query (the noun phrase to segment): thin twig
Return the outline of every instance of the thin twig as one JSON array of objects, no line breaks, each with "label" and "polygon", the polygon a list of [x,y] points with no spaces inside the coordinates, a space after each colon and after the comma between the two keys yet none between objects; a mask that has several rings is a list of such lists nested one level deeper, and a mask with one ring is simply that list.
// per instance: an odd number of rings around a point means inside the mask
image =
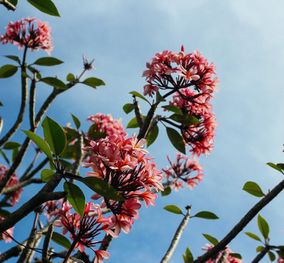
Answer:
[{"label": "thin twig", "polygon": [[36,88],[36,77],[34,72],[34,75],[32,79],[30,88],[29,105],[29,115],[30,125],[30,129],[33,130],[35,129],[35,106]]},{"label": "thin twig", "polygon": [[39,212],[35,212],[35,216],[32,228],[28,239],[26,247],[25,247],[20,256],[17,262],[19,263],[26,262],[31,250],[30,248],[34,248],[33,246],[36,236],[37,228],[37,224],[39,217]]},{"label": "thin twig", "polygon": [[53,227],[52,223],[49,227],[45,236],[43,247],[42,254],[42,263],[48,263],[50,262],[48,258],[48,250],[50,242],[52,237],[53,231]]},{"label": "thin twig", "polygon": [[141,113],[139,105],[138,104],[138,100],[137,102],[136,97],[137,96],[133,95],[133,102],[135,114],[139,127],[142,127],[143,126],[143,122],[142,113]]},{"label": "thin twig", "polygon": [[39,163],[37,167],[36,167],[28,174],[24,174],[20,179],[20,181],[26,180],[31,178],[39,172],[49,161],[49,160],[47,157]]},{"label": "thin twig", "polygon": [[20,181],[22,181],[26,179],[25,177],[26,177],[33,167],[38,158],[41,153],[39,149],[36,149],[36,152],[34,157],[32,161],[29,166],[28,166],[23,174],[20,179]]},{"label": "thin twig", "polygon": [[15,11],[16,10],[16,6],[9,2],[10,1],[4,0],[0,0],[0,4],[1,4],[7,8],[8,10]]},{"label": "thin twig", "polygon": [[3,192],[1,193],[5,194],[9,194],[12,193],[20,188],[21,188],[28,185],[33,184],[41,184],[44,182],[40,179],[33,178],[29,179],[28,179],[24,181],[18,183],[8,188],[4,188]]},{"label": "thin twig", "polygon": [[163,257],[161,261],[161,263],[168,263],[171,258],[175,250],[182,235],[187,225],[190,218],[190,212],[191,206],[187,206],[186,209],[187,211],[183,218],[174,235],[171,242],[169,247],[167,251]]}]

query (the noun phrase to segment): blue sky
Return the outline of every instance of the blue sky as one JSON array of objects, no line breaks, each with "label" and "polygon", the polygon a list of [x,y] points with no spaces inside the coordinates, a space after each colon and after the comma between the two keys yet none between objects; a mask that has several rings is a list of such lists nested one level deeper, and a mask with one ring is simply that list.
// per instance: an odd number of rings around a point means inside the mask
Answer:
[{"label": "blue sky", "polygon": [[[86,1],[63,0],[55,1],[61,14],[61,18],[54,18],[38,12],[24,1],[20,1],[19,9],[14,13],[0,9],[0,33],[9,21],[28,16],[35,16],[49,23],[52,28],[55,48],[51,55],[65,60],[65,64],[45,72],[63,77],[69,72],[78,73],[81,69],[81,58],[83,54],[90,58],[95,58],[96,71],[91,74],[106,80],[107,85],[95,91],[88,87],[78,86],[57,99],[49,113],[53,117],[62,124],[70,122],[70,111],[83,119],[98,112],[110,113],[126,124],[129,118],[121,109],[123,104],[132,100],[128,93],[134,89],[142,91],[144,81],[141,76],[146,64],[156,52],[166,49],[178,51],[182,43],[188,52],[198,50],[210,60],[215,63],[220,81],[219,90],[214,99],[214,110],[217,117],[218,125],[214,152],[201,160],[206,175],[203,182],[193,191],[185,189],[168,197],[158,198],[156,207],[142,210],[130,234],[121,236],[111,244],[111,262],[158,262],[166,250],[172,236],[181,218],[176,215],[170,214],[161,209],[168,204],[176,204],[182,207],[192,203],[193,212],[204,210],[212,210],[221,217],[217,222],[194,219],[189,224],[171,262],[181,262],[181,255],[188,245],[196,256],[201,253],[201,248],[206,242],[201,233],[209,233],[221,239],[241,217],[257,200],[241,190],[244,183],[250,180],[256,181],[267,191],[283,178],[264,164],[269,161],[283,162],[284,127],[283,122],[283,103],[284,35],[282,34],[284,22],[283,9],[284,5],[281,1],[243,0],[204,0],[194,1],[178,0],[174,1],[164,0],[125,1],[112,0],[106,1],[100,0]],[[271,243],[283,246],[284,232],[283,193],[260,213],[271,223]],[[0,100],[5,104],[0,113],[5,119],[5,128],[10,126],[18,108],[19,92],[16,80],[0,81],[1,95]],[[156,144],[149,149],[150,153],[157,161],[160,167],[166,166],[166,155],[172,156],[176,153],[162,132]],[[256,243],[241,234],[231,245],[233,250],[242,254],[245,262],[249,262],[255,255]],[[18,51],[14,47],[0,46],[0,55],[11,54]],[[50,90],[48,86],[43,86],[38,89],[40,102]],[[257,232],[255,219],[245,230]],[[0,61],[1,65],[8,62],[1,56]],[[46,55],[34,52],[31,57]],[[27,192],[23,198],[28,198]]]}]

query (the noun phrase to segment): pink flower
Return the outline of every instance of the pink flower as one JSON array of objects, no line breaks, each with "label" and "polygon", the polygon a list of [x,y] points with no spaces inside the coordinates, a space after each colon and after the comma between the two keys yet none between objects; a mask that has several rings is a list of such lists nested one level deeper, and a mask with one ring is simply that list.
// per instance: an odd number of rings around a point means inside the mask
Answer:
[{"label": "pink flower", "polygon": [[101,250],[97,250],[95,251],[96,257],[94,261],[94,263],[102,263],[104,259],[108,259],[110,255],[107,251]]},{"label": "pink flower", "polygon": [[5,34],[0,36],[0,41],[4,44],[11,43],[18,46],[20,49],[24,47],[30,48],[32,50],[36,50],[40,49],[44,50],[48,52],[52,51],[53,47],[52,45],[50,29],[47,23],[44,23],[39,20],[35,18],[23,18],[23,19],[15,22],[11,22],[7,25]]},{"label": "pink flower", "polygon": [[[226,249],[218,253],[218,255],[213,259],[207,260],[206,263],[216,263],[220,262],[227,263],[242,263],[242,260],[241,260],[237,258],[232,256],[231,253],[233,253],[230,248],[227,247]],[[203,248],[203,250],[208,251],[211,249],[212,249],[213,245],[205,245],[207,246]]]},{"label": "pink flower", "polygon": [[177,157],[175,162],[172,162],[168,157],[168,160],[170,164],[170,168],[164,169],[163,170],[164,173],[167,181],[166,184],[177,190],[182,187],[183,187],[183,183],[187,184],[192,190],[202,179],[203,175],[203,170],[196,160],[187,158],[186,156],[177,153]]},{"label": "pink flower", "polygon": [[[22,187],[20,187],[15,190],[9,193],[8,195],[9,197],[7,201],[11,206],[13,206],[20,200],[21,194],[23,190]],[[10,178],[6,186],[6,190],[7,189],[11,188],[19,184],[19,181],[16,175],[14,173]],[[3,180],[6,175],[7,171],[8,173],[8,168],[4,165],[0,165],[0,182]]]}]

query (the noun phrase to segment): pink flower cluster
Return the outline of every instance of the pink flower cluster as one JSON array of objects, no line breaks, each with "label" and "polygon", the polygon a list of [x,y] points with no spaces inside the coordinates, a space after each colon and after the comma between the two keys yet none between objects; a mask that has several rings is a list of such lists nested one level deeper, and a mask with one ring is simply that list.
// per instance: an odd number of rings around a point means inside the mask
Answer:
[{"label": "pink flower cluster", "polygon": [[[85,167],[91,167],[93,171],[88,173],[89,176],[94,176],[108,182],[114,189],[120,193],[124,201],[107,200],[105,197],[102,202],[101,207],[110,209],[113,215],[108,218],[111,226],[117,236],[122,230],[128,234],[134,221],[138,216],[138,211],[141,207],[140,200],[144,200],[147,206],[154,203],[156,196],[153,192],[163,188],[161,183],[162,177],[161,173],[157,169],[155,163],[150,160],[146,155],[147,151],[144,148],[146,141],[143,139],[138,141],[136,137],[127,138],[126,133],[120,123],[109,115],[97,114],[88,118],[94,123],[98,132],[105,133],[105,137],[94,140],[89,139],[88,145],[85,149],[88,156],[85,161]],[[101,197],[95,194],[92,199],[97,199]]]},{"label": "pink flower cluster", "polygon": [[177,190],[183,187],[183,183],[187,184],[192,190],[202,179],[203,175],[203,169],[195,159],[190,159],[184,155],[178,154],[176,159],[174,163],[168,158],[169,164],[170,162],[170,167],[166,169],[162,169],[166,179],[166,183],[165,184]]},{"label": "pink flower cluster", "polygon": [[[9,197],[7,201],[11,206],[13,206],[20,200],[21,194],[23,190],[20,186],[19,188],[12,192],[8,194],[8,198]],[[16,185],[18,185],[19,181],[16,175],[14,174],[13,174],[8,182],[6,186],[6,189],[8,189],[15,186]],[[7,171],[8,173],[8,168],[4,165],[0,165],[0,182],[3,180],[6,175]]]},{"label": "pink flower cluster", "polygon": [[182,47],[180,52],[175,52],[166,50],[160,53],[155,54],[155,55],[151,62],[146,64],[147,69],[144,71],[143,75],[146,79],[147,83],[144,87],[144,95],[152,95],[160,89],[162,90],[167,89],[177,90],[182,88],[186,88],[192,86],[199,92],[201,92],[210,96],[213,92],[217,81],[214,64],[210,64],[198,51],[186,54],[183,47]]},{"label": "pink flower cluster", "polygon": [[[144,200],[147,206],[154,203],[157,195],[152,192],[164,189],[161,183],[162,177],[155,164],[150,158],[146,157],[146,152],[144,148],[145,140],[138,141],[136,137],[126,138],[128,137],[120,137],[113,135],[95,141],[91,141],[89,147],[86,147],[89,153],[91,152],[89,159],[85,166],[93,168],[93,171],[88,173],[89,176],[94,176],[106,181],[120,193],[124,200],[123,202],[104,199],[101,206],[109,208],[113,214],[109,219],[116,235],[122,230],[128,234],[134,221],[138,216],[138,211],[141,207],[140,200]],[[96,194],[95,199],[100,198]]]},{"label": "pink flower cluster", "polygon": [[96,132],[104,133],[106,137],[107,136],[110,136],[115,135],[121,137],[125,137],[126,133],[121,123],[110,115],[107,115],[99,113],[98,114],[92,115],[88,117],[88,120],[92,122],[95,126],[92,125],[89,131],[89,133]]},{"label": "pink flower cluster", "polygon": [[216,123],[216,119],[214,114],[212,110],[212,106],[209,102],[208,97],[203,94],[204,93],[199,94],[195,91],[191,90],[187,88],[184,88],[174,95],[172,99],[171,104],[181,109],[185,116],[192,116],[198,119],[198,123],[194,124],[186,125],[182,125],[181,130],[183,137],[184,141],[191,147],[191,152],[195,155],[199,156],[202,154],[207,154],[212,150],[213,146],[215,133]]},{"label": "pink flower cluster", "polygon": [[[191,53],[185,53],[183,46],[179,52],[175,52],[166,50],[155,55],[151,62],[146,64],[147,68],[142,75],[146,78],[147,83],[144,87],[144,94],[151,96],[158,91],[167,90],[167,93],[161,95],[165,98],[173,94],[170,104],[177,107],[181,110],[182,114],[179,119],[183,118],[185,121],[178,121],[178,118],[174,119],[170,118],[169,123],[173,121],[177,121],[176,127],[180,128],[185,143],[189,145],[193,154],[198,156],[209,153],[213,147],[213,142],[216,124],[215,118],[210,101],[216,88],[217,80],[214,64],[208,62],[206,58],[201,55],[198,51]],[[195,117],[195,122],[186,121],[193,117]],[[166,123],[169,120],[165,119]]]},{"label": "pink flower cluster", "polygon": [[[226,249],[218,253],[217,257],[214,259],[210,259],[205,262],[208,263],[216,263],[220,262],[227,263],[242,263],[242,260],[232,256],[231,254],[233,253],[230,248],[227,247]],[[202,249],[206,251],[207,251],[213,248],[213,245],[207,245],[207,246]]]},{"label": "pink flower cluster", "polygon": [[97,206],[90,202],[85,205],[84,214],[82,217],[79,214],[71,212],[71,207],[68,203],[64,203],[61,211],[61,215],[60,220],[63,226],[63,233],[66,234],[67,232],[70,233],[71,239],[77,241],[76,248],[83,252],[86,246],[91,249],[96,253],[96,262],[102,262],[104,258],[108,258],[110,254],[106,251],[96,250],[93,247],[102,242],[99,240],[95,240],[100,234],[108,229],[109,225],[106,220],[102,217],[99,205]]},{"label": "pink flower cluster", "polygon": [[4,44],[11,43],[17,45],[20,49],[24,47],[30,48],[32,50],[36,50],[41,49],[49,52],[53,49],[51,37],[50,29],[47,23],[44,23],[39,20],[35,18],[24,18],[20,20],[15,22],[11,22],[7,25],[5,34],[0,36],[0,41]]}]

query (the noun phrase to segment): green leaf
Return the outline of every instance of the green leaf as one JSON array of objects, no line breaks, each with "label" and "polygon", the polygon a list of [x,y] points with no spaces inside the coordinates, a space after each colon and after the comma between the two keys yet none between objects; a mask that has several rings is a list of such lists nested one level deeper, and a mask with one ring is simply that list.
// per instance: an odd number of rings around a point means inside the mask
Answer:
[{"label": "green leaf", "polygon": [[54,57],[43,57],[38,59],[32,64],[35,64],[41,66],[53,66],[58,65],[64,63],[64,62]]},{"label": "green leaf", "polygon": [[154,143],[157,138],[159,133],[159,129],[157,125],[155,125],[148,134],[146,140],[147,138],[147,147],[148,147]]},{"label": "green leaf", "polygon": [[258,197],[262,197],[265,196],[265,195],[260,187],[257,183],[250,181],[249,181],[245,183],[243,187],[243,190],[249,193],[254,196]]},{"label": "green leaf", "polygon": [[57,155],[57,156],[61,154],[63,151],[66,145],[66,137],[64,132],[61,126],[56,122],[50,118],[46,117],[42,124],[45,139],[49,145],[53,153]]},{"label": "green leaf", "polygon": [[162,196],[166,196],[170,194],[171,192],[171,188],[172,187],[168,186],[163,189],[165,190],[161,192],[161,194]]},{"label": "green leaf", "polygon": [[19,65],[21,62],[19,57],[18,56],[10,55],[6,55],[5,57],[11,60],[18,62]]},{"label": "green leaf", "polygon": [[143,95],[136,91],[132,91],[128,93],[131,94],[135,96],[136,97],[138,97],[147,102],[150,103],[146,98],[146,97],[143,96]]},{"label": "green leaf", "polygon": [[256,246],[256,252],[260,252],[264,250],[266,248],[262,246],[258,246],[257,248]]},{"label": "green leaf", "polygon": [[84,183],[84,184],[97,193],[102,196],[108,199],[119,201],[123,201],[123,197],[121,195],[113,186],[109,184],[105,181],[97,178],[95,177],[86,177],[79,180]]},{"label": "green leaf", "polygon": [[282,173],[283,173],[282,170],[278,165],[271,162],[268,162],[267,165],[276,170]]},{"label": "green leaf", "polygon": [[167,110],[175,113],[180,115],[184,115],[183,114],[182,110],[178,107],[173,105],[165,105],[167,106],[163,106],[161,107]]},{"label": "green leaf", "polygon": [[73,121],[77,129],[79,129],[81,125],[80,121],[75,115],[71,114]]},{"label": "green leaf", "polygon": [[43,182],[47,182],[54,176],[55,172],[53,170],[47,169],[45,169],[41,171],[41,178]]},{"label": "green leaf", "polygon": [[124,105],[123,108],[124,112],[127,114],[134,110],[134,105],[130,103],[128,103]]},{"label": "green leaf", "polygon": [[66,80],[70,82],[74,81],[76,78],[74,74],[70,73],[66,76]]},{"label": "green leaf", "polygon": [[40,79],[40,81],[57,89],[63,90],[67,89],[67,86],[63,83],[65,82],[63,82],[57,78],[53,77],[48,77]]},{"label": "green leaf", "polygon": [[8,165],[9,163],[10,165],[10,161],[4,151],[1,150],[3,149],[0,149],[0,153]]},{"label": "green leaf", "polygon": [[202,234],[209,242],[215,246],[216,245],[219,243],[218,239],[217,239],[214,237],[208,234]]},{"label": "green leaf", "polygon": [[77,213],[81,216],[85,215],[84,214],[85,202],[85,198],[84,194],[80,188],[74,184],[69,182],[65,182],[64,185],[64,190],[67,194],[67,199]]},{"label": "green leaf", "polygon": [[17,142],[10,141],[10,142],[5,143],[3,147],[5,150],[11,150],[17,148],[18,148],[22,145]]},{"label": "green leaf", "polygon": [[104,81],[100,79],[94,77],[90,77],[90,78],[85,79],[82,83],[88,86],[95,88],[99,86],[105,85]]},{"label": "green leaf", "polygon": [[137,121],[136,117],[135,117],[131,119],[127,125],[127,128],[135,128],[139,127],[139,125]]},{"label": "green leaf", "polygon": [[178,206],[174,205],[168,205],[164,207],[165,210],[172,213],[177,214],[183,214],[182,211]]},{"label": "green leaf", "polygon": [[64,236],[56,232],[53,232],[52,235],[52,240],[59,245],[67,249],[69,249],[71,246],[71,242]]},{"label": "green leaf", "polygon": [[245,232],[246,235],[255,240],[258,241],[262,242],[262,240],[260,239],[261,238],[256,235],[256,234],[249,232]]},{"label": "green leaf", "polygon": [[282,170],[284,170],[284,163],[277,163],[277,167],[278,167]]},{"label": "green leaf", "polygon": [[12,65],[8,64],[3,66],[0,68],[0,78],[8,78],[12,76],[17,72],[18,68],[19,67]]},{"label": "green leaf", "polygon": [[268,252],[268,256],[271,262],[275,261],[276,257],[276,256],[273,252],[269,251]]},{"label": "green leaf", "polygon": [[179,151],[184,154],[186,153],[185,149],[185,145],[182,137],[175,129],[168,127],[166,129],[168,137],[173,146]]},{"label": "green leaf", "polygon": [[56,7],[52,1],[50,0],[27,0],[29,3],[42,12],[48,14],[52,16],[56,16],[60,17],[60,15]]},{"label": "green leaf", "polygon": [[52,155],[50,149],[48,145],[41,137],[30,131],[23,131],[39,148],[49,159],[52,163],[53,160]]},{"label": "green leaf", "polygon": [[197,124],[200,122],[195,116],[189,115],[188,114],[184,115],[174,114],[169,117],[169,118],[175,121],[183,124],[187,126]]},{"label": "green leaf", "polygon": [[209,211],[201,211],[199,212],[193,216],[191,217],[196,217],[206,219],[215,220],[220,218],[215,214]]},{"label": "green leaf", "polygon": [[189,248],[187,248],[183,256],[184,262],[185,263],[192,263],[193,261],[193,256]]},{"label": "green leaf", "polygon": [[233,257],[241,260],[242,258],[242,256],[238,253],[230,253],[229,255]]},{"label": "green leaf", "polygon": [[266,220],[259,214],[258,217],[258,227],[261,233],[266,240],[268,239],[269,233],[269,226]]}]

